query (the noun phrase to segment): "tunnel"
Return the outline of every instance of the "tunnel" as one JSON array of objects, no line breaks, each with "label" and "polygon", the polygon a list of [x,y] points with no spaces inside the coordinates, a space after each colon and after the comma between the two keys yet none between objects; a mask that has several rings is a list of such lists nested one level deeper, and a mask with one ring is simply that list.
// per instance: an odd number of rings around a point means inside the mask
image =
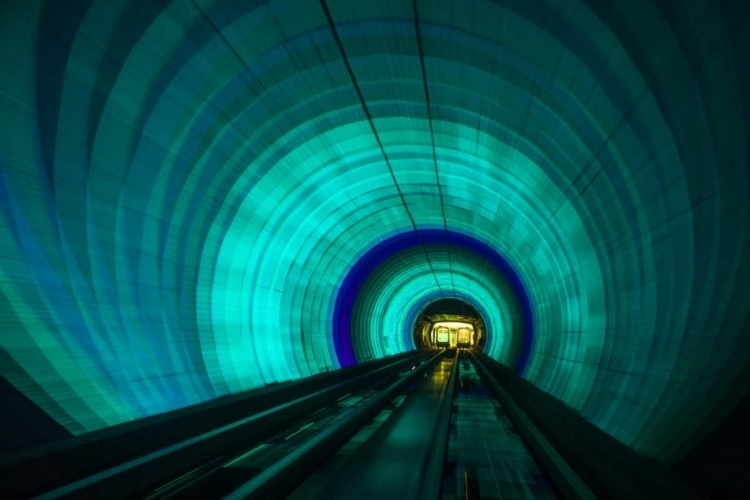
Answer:
[{"label": "tunnel", "polygon": [[[206,464],[223,463],[239,498],[251,491],[226,450],[240,442],[253,443],[231,455],[245,459],[275,445],[240,430],[270,435],[303,428],[318,410],[308,398],[353,402],[364,388],[336,391],[341,384],[386,384],[397,372],[414,378],[389,392],[393,417],[407,413],[414,388],[438,380],[456,394],[433,418],[442,435],[436,483],[454,473],[467,498],[489,498],[485,464],[461,465],[459,436],[486,423],[463,423],[460,403],[486,397],[487,419],[510,419],[530,457],[557,497],[577,497],[585,485],[594,497],[725,498],[749,496],[747,433],[750,403],[750,3],[737,0],[8,0],[0,5],[0,389],[0,466],[9,497],[137,497],[162,494]],[[461,308],[481,322],[481,343],[465,351],[439,353],[419,337],[429,314],[461,314]],[[305,478],[268,473],[267,499]],[[276,409],[290,414],[265,425],[248,420]],[[315,456],[337,456],[344,441]],[[199,436],[204,455],[189,461]],[[520,497],[544,497],[527,484]]]}]

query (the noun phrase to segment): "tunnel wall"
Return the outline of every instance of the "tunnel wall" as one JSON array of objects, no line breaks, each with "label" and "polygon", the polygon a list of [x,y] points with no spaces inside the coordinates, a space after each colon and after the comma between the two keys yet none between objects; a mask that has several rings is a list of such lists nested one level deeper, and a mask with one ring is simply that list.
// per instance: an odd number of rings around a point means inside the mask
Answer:
[{"label": "tunnel wall", "polygon": [[745,4],[713,1],[481,1],[468,8],[461,1],[415,2],[278,0],[259,4],[219,0],[162,2],[77,0],[68,2],[10,1],[2,3],[0,54],[4,75],[0,84],[0,346],[12,363],[0,363],[0,375],[69,432],[76,435],[278,382],[305,377],[345,365],[336,348],[333,317],[341,284],[363,255],[390,237],[424,230],[451,231],[480,240],[513,265],[529,296],[535,332],[524,371],[527,380],[635,450],[671,463],[699,440],[749,389],[741,371],[750,357],[745,321],[750,309],[748,223],[749,22]]}]

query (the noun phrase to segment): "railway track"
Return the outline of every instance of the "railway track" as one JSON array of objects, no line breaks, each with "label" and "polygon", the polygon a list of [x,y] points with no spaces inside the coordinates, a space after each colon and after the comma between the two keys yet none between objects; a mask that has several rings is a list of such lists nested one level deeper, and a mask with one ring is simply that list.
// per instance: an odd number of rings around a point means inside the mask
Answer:
[{"label": "railway track", "polygon": [[[89,497],[167,499],[208,498],[279,498],[306,499],[355,498],[359,500],[390,498],[436,499],[441,498],[596,498],[589,488],[541,434],[469,350],[445,350],[402,359],[360,375],[359,383],[349,382],[350,391],[338,386],[306,395],[225,426],[40,494],[37,498]],[[245,428],[245,436],[212,448],[208,443],[237,428]],[[134,477],[133,470],[141,471],[145,479],[128,483],[121,475]],[[284,419],[284,425],[273,425],[274,415]],[[252,425],[264,426],[265,432],[253,432]],[[193,446],[202,439],[206,442],[202,448]]]}]

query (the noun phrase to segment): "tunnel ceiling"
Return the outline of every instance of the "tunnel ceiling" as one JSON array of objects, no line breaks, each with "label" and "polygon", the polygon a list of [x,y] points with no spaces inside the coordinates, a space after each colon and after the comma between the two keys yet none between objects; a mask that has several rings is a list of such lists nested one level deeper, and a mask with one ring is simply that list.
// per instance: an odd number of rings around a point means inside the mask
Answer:
[{"label": "tunnel ceiling", "polygon": [[[1,208],[0,239],[0,374],[64,427],[78,434],[279,381],[294,379],[343,366],[342,347],[348,341],[359,361],[413,347],[406,339],[383,342],[379,333],[404,331],[403,321],[432,299],[462,296],[493,323],[490,353],[512,367],[528,342],[522,375],[634,449],[669,462],[682,454],[747,391],[748,337],[748,152],[750,25],[740,2],[619,0],[613,1],[343,1],[12,1],[3,2],[0,20]],[[384,241],[430,231],[446,234],[442,245],[419,243],[399,262],[384,254],[368,267],[360,260]],[[451,235],[489,247],[509,265],[492,270],[470,245],[451,245]],[[529,321],[511,328],[513,315],[496,315],[519,300],[519,289],[529,297]],[[368,269],[354,297],[341,293],[355,270]]]}]

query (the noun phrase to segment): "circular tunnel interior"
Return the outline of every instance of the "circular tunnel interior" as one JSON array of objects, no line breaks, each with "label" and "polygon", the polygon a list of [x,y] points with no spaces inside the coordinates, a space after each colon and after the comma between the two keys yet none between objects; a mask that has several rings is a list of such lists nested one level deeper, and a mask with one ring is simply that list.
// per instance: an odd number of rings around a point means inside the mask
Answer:
[{"label": "circular tunnel interior", "polygon": [[0,18],[0,59],[5,74],[0,85],[0,347],[0,376],[67,431],[78,435],[254,389],[425,347],[417,330],[434,307],[464,304],[481,323],[477,347],[630,448],[669,465],[700,439],[748,392],[750,276],[749,232],[750,22],[722,2],[586,1],[417,1],[271,0],[266,2],[77,0],[68,2],[5,1]]}]

